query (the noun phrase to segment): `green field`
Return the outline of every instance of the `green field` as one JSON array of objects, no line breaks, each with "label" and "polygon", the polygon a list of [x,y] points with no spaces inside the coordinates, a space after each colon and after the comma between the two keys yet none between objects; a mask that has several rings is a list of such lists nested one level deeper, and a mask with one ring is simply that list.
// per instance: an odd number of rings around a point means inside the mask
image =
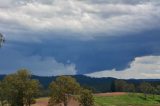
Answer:
[{"label": "green field", "polygon": [[152,95],[149,95],[147,99],[148,100],[145,100],[143,95],[141,94],[137,94],[131,95],[125,94],[127,95],[115,96],[107,96],[105,97],[95,96],[95,103],[99,106],[160,106],[160,96],[155,96],[155,97],[154,99]]},{"label": "green field", "polygon": [[[144,98],[144,95],[142,94],[124,94],[126,95],[114,96],[94,96],[95,100],[95,104],[97,104],[94,106],[160,106],[160,95],[158,96],[157,94],[154,99],[152,95],[150,95],[148,96],[146,101]],[[31,105],[34,106],[46,106],[48,105],[43,105],[48,102],[48,98],[47,97],[45,98],[41,98],[37,99],[37,103],[38,102],[42,103],[42,105],[38,104]]]}]

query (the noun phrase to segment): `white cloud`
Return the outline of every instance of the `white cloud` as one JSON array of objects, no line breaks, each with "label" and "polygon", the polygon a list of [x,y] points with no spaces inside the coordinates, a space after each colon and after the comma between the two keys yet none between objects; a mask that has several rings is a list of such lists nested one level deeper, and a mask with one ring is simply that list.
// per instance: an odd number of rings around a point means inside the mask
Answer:
[{"label": "white cloud", "polygon": [[70,62],[71,63],[64,64],[60,62],[59,62],[53,57],[44,57],[36,55],[32,56],[29,56],[22,53],[17,52],[13,50],[8,50],[7,52],[3,51],[1,51],[0,59],[4,61],[0,61],[0,74],[12,73],[16,71],[21,68],[25,68],[30,70],[32,73],[33,74],[43,76],[49,76],[66,75],[75,75],[77,73],[76,66],[76,65]]},{"label": "white cloud", "polygon": [[[113,35],[120,35],[120,33],[137,32],[150,29],[159,27],[160,19],[160,6],[158,1],[152,0],[154,1],[148,0],[145,2],[144,0],[140,0],[141,2],[135,0],[136,4],[132,2],[129,4],[127,0],[119,2],[115,0],[111,2],[102,0],[103,3],[94,2],[81,0],[42,0],[22,0],[21,2],[17,0],[4,0],[0,5],[0,31],[5,33],[10,32],[16,32],[35,31],[46,32],[58,32],[56,31],[62,32],[66,31],[71,32],[82,33],[73,35],[76,37],[88,38],[103,35],[101,34],[93,34],[96,33],[107,33],[102,36]],[[13,36],[9,35],[7,36]],[[14,38],[10,37],[8,38]]]},{"label": "white cloud", "polygon": [[106,70],[92,73],[88,74],[87,75],[87,76],[96,77],[113,77],[123,79],[127,79],[134,78],[139,79],[150,78],[154,79],[158,78],[159,80],[160,76],[160,56],[146,56],[142,57],[139,57],[135,58],[135,60],[131,62],[130,67],[126,69],[120,71],[114,70],[116,69],[110,70]]}]

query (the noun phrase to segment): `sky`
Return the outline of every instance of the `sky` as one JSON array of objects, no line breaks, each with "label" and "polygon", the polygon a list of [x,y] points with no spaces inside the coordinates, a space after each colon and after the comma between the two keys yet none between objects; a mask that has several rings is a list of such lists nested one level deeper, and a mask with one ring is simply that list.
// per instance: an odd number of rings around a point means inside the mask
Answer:
[{"label": "sky", "polygon": [[20,69],[28,69],[32,74],[42,76],[71,75],[82,74],[93,77],[112,77],[126,79],[134,78],[137,79],[152,78],[150,79],[160,78],[160,5],[160,0],[0,0],[0,31],[5,37],[6,41],[2,48],[0,48],[0,74],[8,74],[13,73]]}]

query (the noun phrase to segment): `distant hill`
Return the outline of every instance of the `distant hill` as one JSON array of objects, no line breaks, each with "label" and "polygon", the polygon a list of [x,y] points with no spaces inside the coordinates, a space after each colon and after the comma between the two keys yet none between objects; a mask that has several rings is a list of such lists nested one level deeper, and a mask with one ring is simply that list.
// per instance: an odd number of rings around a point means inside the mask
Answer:
[{"label": "distant hill", "polygon": [[6,75],[0,75],[0,80],[2,80],[5,76]]},{"label": "distant hill", "polygon": [[[110,92],[111,90],[111,86],[112,82],[116,80],[116,78],[109,78],[111,77],[105,78],[93,78],[82,75],[75,75],[73,76],[81,85],[81,86],[92,89],[93,90],[97,92]],[[42,85],[44,88],[48,88],[48,86],[52,81],[56,79],[56,77],[52,76],[54,77],[47,77],[37,76],[33,75],[32,78],[35,79],[39,80]],[[156,83],[160,84],[160,79],[128,79],[130,80],[125,80],[129,83],[139,84],[139,83],[144,81],[148,82],[152,82],[152,84],[158,84]],[[0,75],[0,80],[2,80],[5,76],[6,75]]]}]

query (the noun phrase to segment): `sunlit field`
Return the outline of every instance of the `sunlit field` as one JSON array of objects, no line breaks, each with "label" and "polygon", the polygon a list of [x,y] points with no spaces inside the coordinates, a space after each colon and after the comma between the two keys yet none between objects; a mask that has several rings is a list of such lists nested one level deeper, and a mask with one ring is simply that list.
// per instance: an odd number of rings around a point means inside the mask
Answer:
[{"label": "sunlit field", "polygon": [[153,95],[149,95],[145,101],[145,99],[143,94],[125,94],[127,95],[112,96],[95,96],[95,103],[99,106],[160,106],[160,96],[157,96],[157,94],[154,98]]},{"label": "sunlit field", "polygon": [[[128,94],[120,95],[116,95],[112,94],[114,95],[108,94],[110,95],[103,96],[105,95],[101,96],[94,96],[95,102],[95,106],[160,106],[160,95],[155,95],[153,98],[153,95],[148,95],[147,99],[145,101],[144,95],[142,94]],[[47,104],[49,99],[48,97],[44,98],[46,97],[42,98],[40,98],[36,100],[38,102],[35,104],[31,106],[47,106]]]}]

